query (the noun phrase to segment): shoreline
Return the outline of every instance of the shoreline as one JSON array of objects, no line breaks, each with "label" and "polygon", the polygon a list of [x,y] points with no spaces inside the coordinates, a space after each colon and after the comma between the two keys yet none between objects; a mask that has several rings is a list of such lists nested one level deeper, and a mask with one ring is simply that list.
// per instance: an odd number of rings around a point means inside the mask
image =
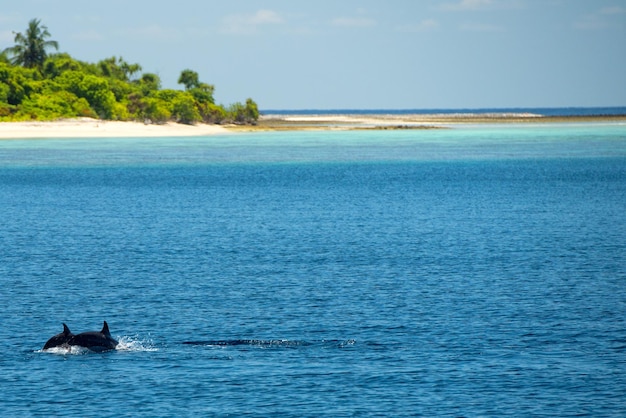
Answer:
[{"label": "shoreline", "polygon": [[175,123],[157,124],[146,124],[139,122],[101,120],[89,118],[78,118],[49,121],[5,122],[0,122],[0,139],[41,139],[64,138],[91,138],[154,137],[178,137],[220,135],[228,134],[230,132],[225,126],[204,124],[188,125]]},{"label": "shoreline", "polygon": [[486,114],[411,114],[401,115],[383,114],[361,115],[354,114],[296,115],[263,115],[256,125],[213,125],[205,124],[187,125],[170,122],[162,125],[131,122],[110,121],[87,118],[71,119],[52,121],[0,122],[0,139],[32,139],[77,138],[172,137],[182,137],[227,135],[233,133],[287,131],[376,130],[404,130],[449,129],[457,125],[504,124],[520,124],[618,122],[626,123],[626,115],[562,116],[544,116],[524,113]]},{"label": "shoreline", "polygon": [[327,130],[414,130],[437,129],[449,129],[459,125],[502,124],[584,123],[603,122],[626,122],[626,115],[561,116],[546,116],[524,113],[508,113],[474,114],[458,113],[460,114],[370,114],[366,115],[358,114],[341,114],[291,115],[271,114],[261,116],[257,124],[253,126],[230,126],[228,130],[243,132],[268,131],[304,131]]}]

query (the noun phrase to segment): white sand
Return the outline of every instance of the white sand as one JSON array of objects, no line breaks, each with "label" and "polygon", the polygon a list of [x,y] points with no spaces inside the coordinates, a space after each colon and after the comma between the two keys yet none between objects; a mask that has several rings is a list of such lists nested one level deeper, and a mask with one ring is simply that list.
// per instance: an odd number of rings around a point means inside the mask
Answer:
[{"label": "white sand", "polygon": [[0,139],[41,138],[70,138],[111,137],[162,137],[218,135],[230,133],[224,126],[203,124],[189,125],[170,123],[161,125],[147,124],[134,122],[105,121],[88,118],[75,119],[45,122],[0,122]]}]

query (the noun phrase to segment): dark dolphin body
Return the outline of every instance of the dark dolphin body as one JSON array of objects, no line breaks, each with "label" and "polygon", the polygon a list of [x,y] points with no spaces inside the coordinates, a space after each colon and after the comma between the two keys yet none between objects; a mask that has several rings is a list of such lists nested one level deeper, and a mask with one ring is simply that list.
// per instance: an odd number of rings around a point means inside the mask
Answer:
[{"label": "dark dolphin body", "polygon": [[62,346],[60,347],[80,346],[96,352],[100,352],[115,349],[119,342],[112,338],[106,321],[105,320],[101,331],[91,331],[73,335],[64,323],[64,332],[56,335],[46,342],[43,349],[45,349]]},{"label": "dark dolphin body", "polygon": [[55,347],[62,346],[69,346],[69,342],[74,336],[69,329],[65,323],[63,323],[63,328],[64,328],[63,332],[52,337],[47,341],[43,348],[44,350]]},{"label": "dark dolphin body", "polygon": [[81,333],[73,336],[69,341],[69,345],[75,345],[87,348],[91,350],[100,352],[115,349],[119,342],[112,338],[106,321],[105,320],[101,331],[94,331]]}]

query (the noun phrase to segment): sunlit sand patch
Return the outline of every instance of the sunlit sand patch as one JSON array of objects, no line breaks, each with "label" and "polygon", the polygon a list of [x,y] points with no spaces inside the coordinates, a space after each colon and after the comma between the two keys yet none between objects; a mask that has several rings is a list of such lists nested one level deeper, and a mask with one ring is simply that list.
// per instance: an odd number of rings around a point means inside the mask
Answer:
[{"label": "sunlit sand patch", "polygon": [[223,135],[229,132],[225,127],[218,125],[203,124],[189,125],[175,123],[157,124],[147,124],[136,122],[107,121],[88,118],[79,118],[66,120],[50,121],[8,122],[0,122],[0,138],[5,139],[36,138],[81,138],[130,137],[163,137]]}]

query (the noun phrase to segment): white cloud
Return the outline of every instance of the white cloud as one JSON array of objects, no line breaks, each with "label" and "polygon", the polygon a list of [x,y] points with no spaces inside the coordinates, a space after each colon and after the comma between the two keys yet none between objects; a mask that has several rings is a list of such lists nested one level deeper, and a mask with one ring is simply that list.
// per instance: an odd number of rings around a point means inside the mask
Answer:
[{"label": "white cloud", "polygon": [[475,32],[503,32],[504,28],[501,26],[489,24],[479,23],[465,23],[460,26],[460,31]]},{"label": "white cloud", "polygon": [[401,32],[423,32],[432,31],[437,29],[441,26],[438,21],[434,19],[426,19],[416,23],[400,26],[396,29]]},{"label": "white cloud", "polygon": [[366,17],[340,17],[332,20],[331,23],[334,26],[360,28],[375,26],[377,24],[376,20]]},{"label": "white cloud", "polygon": [[82,41],[101,41],[105,39],[103,35],[96,31],[92,29],[92,30],[83,31],[83,32],[74,33],[71,37],[72,39]]},{"label": "white cloud", "polygon": [[607,22],[601,19],[595,15],[590,15],[582,18],[574,23],[574,28],[582,30],[596,30],[605,29],[607,26]]},{"label": "white cloud", "polygon": [[626,14],[626,8],[625,8],[618,6],[613,6],[611,7],[606,7],[602,9],[601,9],[599,13],[605,15],[615,15]]},{"label": "white cloud", "polygon": [[574,28],[581,30],[601,30],[619,26],[623,27],[623,23],[619,21],[626,12],[626,8],[618,6],[614,6],[612,7],[605,7],[593,13],[583,16],[573,24]]},{"label": "white cloud", "polygon": [[102,22],[102,21],[101,17],[96,14],[77,14],[72,17],[74,21],[78,24],[86,24],[97,23]]},{"label": "white cloud", "polygon": [[165,41],[172,41],[180,38],[180,33],[176,30],[172,28],[166,28],[156,24],[143,26],[130,29],[124,29],[119,32],[122,36],[141,39]]},{"label": "white cloud", "polygon": [[14,13],[12,14],[0,13],[0,23],[5,24],[11,24],[20,22],[20,19],[18,15]]},{"label": "white cloud", "polygon": [[257,13],[250,17],[249,21],[253,24],[259,25],[260,24],[270,24],[283,23],[283,19],[279,14],[273,11],[269,10],[259,10]]},{"label": "white cloud", "polygon": [[460,11],[477,10],[485,8],[493,5],[493,0],[460,0],[454,3],[449,3],[443,4],[440,8],[445,11]]},{"label": "white cloud", "polygon": [[367,9],[363,8],[357,8],[356,13],[348,16],[341,16],[333,18],[330,22],[331,25],[336,27],[351,28],[366,28],[375,26],[379,23],[373,18],[372,18]]},{"label": "white cloud", "polygon": [[226,16],[222,21],[222,32],[236,34],[251,34],[256,32],[259,26],[281,24],[285,22],[282,16],[276,12],[271,10],[260,10],[255,13],[245,15],[243,14]]},{"label": "white cloud", "polygon": [[449,12],[481,11],[482,10],[495,10],[520,9],[525,7],[523,0],[458,0],[454,2],[445,3],[438,7],[439,10]]}]

